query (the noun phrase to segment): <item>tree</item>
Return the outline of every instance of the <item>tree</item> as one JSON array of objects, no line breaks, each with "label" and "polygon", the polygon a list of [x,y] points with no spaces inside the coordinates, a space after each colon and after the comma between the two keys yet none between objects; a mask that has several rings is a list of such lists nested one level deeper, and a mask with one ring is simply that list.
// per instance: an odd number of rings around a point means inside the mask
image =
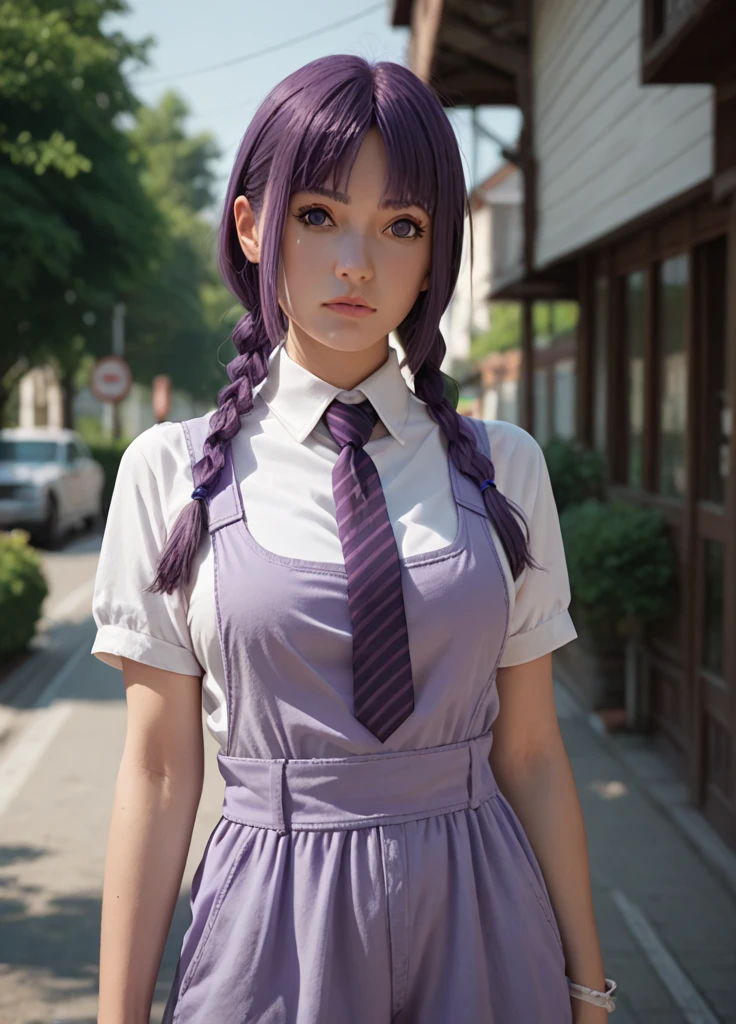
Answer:
[{"label": "tree", "polygon": [[[232,318],[242,316],[242,310],[221,283],[216,271],[214,256],[215,231],[201,213],[214,204],[214,175],[210,164],[220,155],[211,134],[188,135],[186,130],[189,108],[179,96],[169,91],[155,107],[139,107],[130,135],[140,167],[142,184],[162,214],[163,226],[159,255],[152,273],[138,287],[128,306],[126,351],[136,374],[149,380],[157,373],[169,373],[173,384],[196,396],[211,399],[228,380],[216,358],[218,346],[228,335]],[[227,326],[222,321],[232,309]]]},{"label": "tree", "polygon": [[150,41],[131,42],[118,32],[104,32],[101,23],[105,15],[129,10],[125,0],[69,0],[63,8],[47,0],[0,0],[0,268],[0,328],[3,338],[0,366],[0,390],[22,357],[31,364],[52,357],[62,369],[62,386],[68,389],[86,349],[104,350],[107,339],[99,324],[108,323],[113,302],[126,298],[146,275],[159,244],[160,214],[141,182],[131,141],[123,128],[123,120],[140,106],[126,82],[123,66],[130,61],[144,61]]}]

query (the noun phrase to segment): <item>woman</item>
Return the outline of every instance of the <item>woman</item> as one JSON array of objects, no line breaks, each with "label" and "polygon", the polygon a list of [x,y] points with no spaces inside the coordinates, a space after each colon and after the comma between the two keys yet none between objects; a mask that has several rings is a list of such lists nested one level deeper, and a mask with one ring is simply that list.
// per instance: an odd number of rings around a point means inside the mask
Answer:
[{"label": "woman", "polygon": [[[568,611],[569,591],[557,516],[544,460],[536,441],[515,425],[461,418],[444,396],[439,320],[456,286],[467,202],[457,144],[440,102],[410,71],[398,65],[331,55],[286,77],[265,99],[244,136],[229,184],[220,236],[219,269],[247,312],[232,333],[237,352],[214,414],[151,428],[134,440],[122,460],[102,547],[94,605],[98,633],[92,653],[123,670],[130,719],[110,832],[103,901],[99,1021],[147,1020],[158,967],[177,897],[202,784],[201,698],[225,783],[223,815],[211,835],[191,887],[191,915],[165,1012],[165,1021],[264,1024],[493,1022],[497,1024],[600,1024],[612,1007],[594,923],[583,821],[554,709],[550,651],[576,637]],[[411,388],[387,338],[396,329],[406,356]]]}]

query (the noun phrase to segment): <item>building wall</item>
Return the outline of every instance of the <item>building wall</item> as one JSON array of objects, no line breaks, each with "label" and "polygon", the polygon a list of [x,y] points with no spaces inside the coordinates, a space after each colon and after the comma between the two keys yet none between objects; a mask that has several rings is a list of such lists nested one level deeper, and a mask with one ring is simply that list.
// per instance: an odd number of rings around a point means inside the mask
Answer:
[{"label": "building wall", "polygon": [[534,110],[534,142],[538,168],[538,221],[535,262],[542,267],[600,237],[712,176],[712,88],[708,86],[640,86],[641,24],[641,0],[534,0],[532,35]]},{"label": "building wall", "polygon": [[444,322],[447,326],[444,336],[447,347],[447,372],[451,372],[450,368],[454,359],[469,359],[471,332],[481,332],[488,329],[488,306],[487,297],[490,289],[492,248],[492,215],[488,205],[473,210],[473,266],[471,298],[470,248],[470,228],[466,219],[460,270],[455,292],[447,311],[447,318]]}]

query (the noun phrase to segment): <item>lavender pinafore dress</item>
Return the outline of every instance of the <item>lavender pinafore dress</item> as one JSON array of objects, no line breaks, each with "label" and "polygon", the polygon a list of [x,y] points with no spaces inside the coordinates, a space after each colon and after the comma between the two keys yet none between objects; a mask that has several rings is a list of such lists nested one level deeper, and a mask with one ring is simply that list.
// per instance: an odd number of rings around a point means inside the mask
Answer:
[{"label": "lavender pinafore dress", "polygon": [[[455,541],[439,550],[402,558],[402,577],[415,690],[415,710],[383,744],[353,716],[351,633],[344,565],[283,557],[261,547],[250,534],[229,450],[208,510],[214,557],[218,626],[226,677],[228,720],[227,748],[216,756],[226,784],[222,816],[210,837],[191,887],[192,923],[185,934],[163,1024],[438,1024],[570,1024],[572,1018],[560,936],[538,863],[514,812],[497,787],[488,760],[498,703],[495,676],[508,633],[508,593],[479,489],[448,461],[460,521]],[[183,423],[192,465],[201,457],[210,414]],[[470,420],[487,455],[487,432],[480,421]]]}]

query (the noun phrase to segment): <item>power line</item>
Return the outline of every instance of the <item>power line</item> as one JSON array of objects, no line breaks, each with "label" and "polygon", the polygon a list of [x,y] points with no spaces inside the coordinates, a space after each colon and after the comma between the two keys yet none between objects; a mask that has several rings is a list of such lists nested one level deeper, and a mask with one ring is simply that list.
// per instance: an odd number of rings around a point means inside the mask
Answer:
[{"label": "power line", "polygon": [[190,77],[223,69],[278,51],[331,30],[347,25],[380,9],[385,9],[385,0],[383,2],[377,3],[352,16],[330,24],[313,31],[260,50],[220,63],[199,69],[149,80],[143,79],[138,80],[140,84],[154,85]]}]

